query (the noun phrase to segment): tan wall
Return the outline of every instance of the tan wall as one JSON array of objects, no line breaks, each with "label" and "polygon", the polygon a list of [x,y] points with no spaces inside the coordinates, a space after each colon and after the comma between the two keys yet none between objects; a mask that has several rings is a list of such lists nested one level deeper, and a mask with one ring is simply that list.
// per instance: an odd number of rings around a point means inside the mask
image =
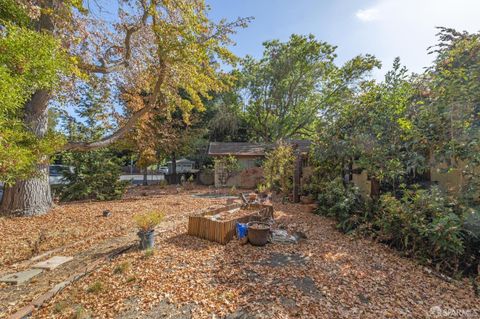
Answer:
[{"label": "tan wall", "polygon": [[210,169],[204,169],[206,170],[201,170],[198,175],[199,181],[202,185],[213,185],[214,183],[214,171]]},{"label": "tan wall", "polygon": [[[241,169],[241,171],[228,179],[226,185],[228,187],[234,186],[240,188],[255,188],[257,184],[263,182],[263,169],[255,166],[256,161],[261,157],[237,157],[238,162]],[[220,180],[220,175],[222,170],[223,169],[216,164],[215,167],[215,187],[222,187],[222,184]]]},{"label": "tan wall", "polygon": [[365,196],[370,196],[371,192],[371,181],[368,180],[368,175],[366,171],[367,170],[363,170],[361,174],[352,174],[352,181],[355,186],[358,187],[361,195],[367,197]]},{"label": "tan wall", "polygon": [[[460,161],[456,166],[456,168],[451,168],[445,163],[438,164],[430,169],[431,182],[437,182],[439,186],[442,190],[451,194],[458,194],[462,187],[467,182],[462,173],[465,168],[465,163]],[[369,196],[371,191],[371,183],[368,179],[368,175],[365,170],[360,174],[352,174],[352,183],[359,188],[361,195]],[[476,171],[476,173],[480,174],[480,166]],[[480,197],[480,189],[478,195]],[[356,168],[354,164],[354,169]]]},{"label": "tan wall", "polygon": [[[437,182],[439,186],[442,190],[451,194],[457,194],[461,191],[462,187],[466,185],[467,181],[462,172],[466,169],[466,163],[462,161],[458,161],[455,166],[450,168],[446,163],[442,163],[438,164],[430,169],[431,181]],[[478,167],[473,171],[477,174],[480,174],[480,167]],[[477,196],[480,196],[480,189],[479,191]]]}]

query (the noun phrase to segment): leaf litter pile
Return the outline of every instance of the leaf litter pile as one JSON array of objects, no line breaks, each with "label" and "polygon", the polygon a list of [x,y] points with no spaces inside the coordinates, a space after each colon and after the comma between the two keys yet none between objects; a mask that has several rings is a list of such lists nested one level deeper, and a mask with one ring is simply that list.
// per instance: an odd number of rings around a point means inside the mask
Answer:
[{"label": "leaf litter pile", "polygon": [[[402,257],[383,245],[364,239],[355,238],[339,233],[331,220],[306,212],[306,206],[275,203],[275,224],[291,232],[300,231],[307,237],[297,244],[269,244],[264,247],[241,245],[235,240],[224,246],[186,235],[186,221],[157,236],[155,250],[146,252],[135,250],[127,252],[64,290],[34,314],[34,318],[171,318],[382,318],[424,318],[450,315],[480,317],[480,304],[467,281],[445,281],[435,276],[413,261]],[[185,200],[186,196],[174,195],[178,203]],[[138,207],[144,204],[143,200],[133,204]],[[77,206],[79,216],[85,213]],[[205,208],[211,203],[204,202]]]}]

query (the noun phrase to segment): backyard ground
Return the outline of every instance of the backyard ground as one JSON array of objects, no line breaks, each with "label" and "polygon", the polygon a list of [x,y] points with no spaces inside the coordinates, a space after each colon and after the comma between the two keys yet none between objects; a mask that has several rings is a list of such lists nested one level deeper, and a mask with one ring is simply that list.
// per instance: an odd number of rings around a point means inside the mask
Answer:
[{"label": "backyard ground", "polygon": [[[59,205],[47,216],[24,219],[0,219],[0,251],[1,273],[26,269],[40,254],[76,256],[74,260],[51,272],[43,273],[27,284],[16,286],[0,284],[0,318],[14,312],[69,276],[78,268],[116,250],[122,252],[112,259],[107,259],[91,272],[67,287],[42,307],[33,312],[32,318],[314,318],[397,318],[480,317],[480,305],[468,281],[447,281],[413,261],[402,257],[384,245],[338,233],[332,220],[309,213],[304,205],[275,203],[275,226],[303,232],[307,238],[296,244],[270,244],[261,248],[240,244],[235,240],[224,246],[186,235],[187,215],[198,209],[225,202],[225,200],[191,197],[194,192],[208,192],[206,188],[177,192],[175,188],[161,189],[155,186],[147,188],[137,187],[122,200],[92,203],[87,202]],[[163,210],[167,215],[158,232],[155,249],[152,254],[139,251],[130,244],[136,240],[132,215],[151,210]],[[113,215],[106,218],[101,216],[104,209],[109,209]]]}]

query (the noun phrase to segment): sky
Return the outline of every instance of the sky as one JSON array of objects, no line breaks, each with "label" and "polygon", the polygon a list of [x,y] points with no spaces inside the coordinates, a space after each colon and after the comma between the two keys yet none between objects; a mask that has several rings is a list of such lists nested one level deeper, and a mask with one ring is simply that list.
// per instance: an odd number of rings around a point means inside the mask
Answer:
[{"label": "sky", "polygon": [[374,55],[384,63],[382,69],[374,72],[373,76],[380,80],[392,64],[395,57],[399,56],[402,62],[411,72],[421,73],[423,69],[431,64],[433,57],[427,54],[427,48],[436,43],[437,26],[451,27],[461,31],[480,32],[480,0],[205,0],[212,7],[209,16],[216,21],[222,18],[233,20],[239,17],[247,17],[251,16],[255,18],[248,28],[240,30],[233,38],[237,44],[231,48],[234,53],[242,57],[248,54],[259,58],[262,54],[262,43],[267,40],[276,39],[286,41],[292,33],[303,34],[313,33],[317,39],[338,46],[338,63],[340,64],[357,55],[369,53]]}]

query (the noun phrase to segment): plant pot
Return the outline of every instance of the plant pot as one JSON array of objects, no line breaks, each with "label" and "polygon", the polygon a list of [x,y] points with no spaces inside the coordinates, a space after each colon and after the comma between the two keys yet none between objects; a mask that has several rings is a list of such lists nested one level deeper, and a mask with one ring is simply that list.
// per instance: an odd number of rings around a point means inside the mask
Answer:
[{"label": "plant pot", "polygon": [[305,196],[301,196],[300,198],[300,202],[303,204],[313,204],[315,200],[314,200],[313,196],[309,195]]},{"label": "plant pot", "polygon": [[247,224],[248,230],[247,237],[248,235],[248,240],[252,245],[257,246],[263,246],[267,244],[270,234],[270,228],[271,228],[270,224],[262,222],[250,222]]},{"label": "plant pot", "polygon": [[136,234],[139,236],[140,240],[140,247],[142,250],[151,249],[154,247],[154,230],[151,230],[147,231],[140,231]]}]

